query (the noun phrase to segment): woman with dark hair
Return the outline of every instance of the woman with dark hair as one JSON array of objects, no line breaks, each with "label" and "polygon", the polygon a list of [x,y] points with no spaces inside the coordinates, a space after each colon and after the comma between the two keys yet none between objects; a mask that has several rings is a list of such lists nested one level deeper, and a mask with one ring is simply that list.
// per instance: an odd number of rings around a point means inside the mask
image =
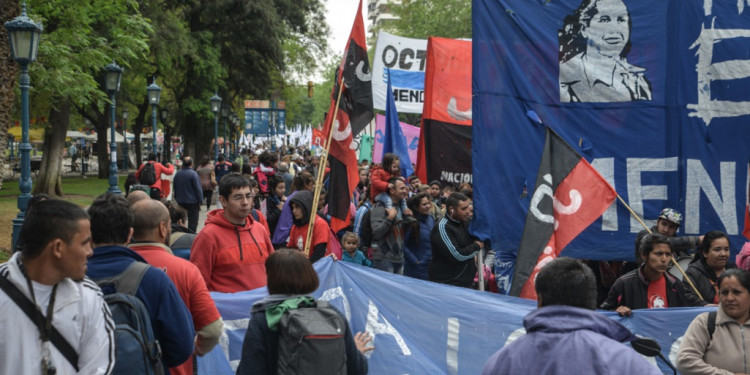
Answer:
[{"label": "woman with dark hair", "polygon": [[736,268],[724,271],[717,281],[719,288],[719,308],[714,312],[700,314],[692,321],[684,335],[677,355],[676,366],[681,374],[686,375],[719,374],[750,374],[750,359],[747,354],[750,347],[750,336],[743,332],[750,330],[750,272]]},{"label": "woman with dark hair", "polygon": [[[276,251],[267,258],[265,263],[267,278],[267,287],[269,295],[254,304],[251,311],[251,319],[243,343],[241,358],[236,374],[240,375],[251,374],[255,375],[276,374],[279,352],[279,322],[286,311],[307,306],[316,306],[316,301],[311,295],[319,286],[318,276],[308,258],[298,250],[284,248]],[[368,373],[367,358],[363,355],[374,348],[366,346],[372,339],[368,333],[359,332],[353,337],[349,326],[344,317],[344,328],[345,352],[339,354],[346,357],[346,370],[349,375]],[[331,358],[318,358],[322,361],[336,360]]]},{"label": "woman with dark hair", "polygon": [[729,240],[726,234],[720,231],[710,231],[704,235],[702,242],[699,245],[695,257],[686,271],[686,274],[698,290],[700,297],[696,295],[692,288],[686,280],[682,280],[686,291],[686,297],[689,302],[694,302],[689,305],[700,305],[715,304],[719,303],[718,288],[717,278],[727,269],[736,267],[735,265],[728,262],[730,251],[730,245]]},{"label": "woman with dark hair", "polygon": [[623,0],[583,0],[577,10],[563,20],[563,28],[558,31],[559,47],[559,81],[561,102],[620,102],[640,100],[651,100],[652,96],[650,83],[645,75],[646,69],[629,64],[626,57],[631,48],[630,36],[632,27],[630,14]]},{"label": "woman with dark hair", "polygon": [[284,194],[285,190],[285,183],[283,178],[277,175],[269,177],[269,195],[266,201],[266,216],[268,221],[270,233],[274,233],[277,224],[281,215],[282,209],[287,198]]},{"label": "woman with dark hair", "polygon": [[429,280],[429,264],[432,258],[431,242],[430,235],[435,223],[434,217],[431,214],[433,206],[429,193],[419,193],[410,199],[408,203],[409,207],[415,214],[417,221],[410,225],[405,230],[404,250],[404,275],[425,280]]},{"label": "woman with dark hair", "polygon": [[263,196],[267,196],[269,194],[268,179],[275,174],[275,170],[278,164],[279,159],[277,154],[274,152],[264,151],[259,157],[259,163],[257,167],[253,172],[254,177],[258,181],[260,192]]}]

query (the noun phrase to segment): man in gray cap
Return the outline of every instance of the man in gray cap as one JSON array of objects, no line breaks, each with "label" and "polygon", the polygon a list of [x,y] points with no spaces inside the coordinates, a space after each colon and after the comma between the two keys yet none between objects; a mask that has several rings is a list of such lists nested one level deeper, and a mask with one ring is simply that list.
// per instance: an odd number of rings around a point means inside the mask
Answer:
[{"label": "man in gray cap", "polygon": [[[703,236],[681,236],[677,237],[676,233],[681,224],[682,218],[682,214],[676,210],[671,208],[664,208],[659,214],[656,225],[649,230],[654,233],[659,233],[665,236],[669,239],[671,249],[675,254],[675,258],[678,259],[683,256],[689,256],[689,250],[696,248],[703,238]],[[637,234],[635,245],[635,251],[636,259],[641,259],[639,251],[643,240],[648,233],[648,231],[644,229]]]},{"label": "man in gray cap", "polygon": [[291,163],[290,170],[289,172],[294,176],[300,171],[305,168],[300,164],[301,162],[301,156],[297,153],[295,153],[291,155]]}]

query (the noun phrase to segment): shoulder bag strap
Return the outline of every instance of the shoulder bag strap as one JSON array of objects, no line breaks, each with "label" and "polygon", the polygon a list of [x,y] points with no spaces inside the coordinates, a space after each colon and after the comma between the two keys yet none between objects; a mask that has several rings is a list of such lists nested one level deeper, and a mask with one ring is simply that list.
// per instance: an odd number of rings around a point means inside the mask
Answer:
[{"label": "shoulder bag strap", "polygon": [[[31,321],[35,323],[40,331],[44,328],[38,324],[46,324],[46,319],[35,305],[14,285],[5,277],[0,277],[0,287],[18,306],[28,317]],[[79,371],[78,364],[78,355],[75,350],[53,325],[51,326],[50,340],[53,344],[74,368],[76,372]]]}]

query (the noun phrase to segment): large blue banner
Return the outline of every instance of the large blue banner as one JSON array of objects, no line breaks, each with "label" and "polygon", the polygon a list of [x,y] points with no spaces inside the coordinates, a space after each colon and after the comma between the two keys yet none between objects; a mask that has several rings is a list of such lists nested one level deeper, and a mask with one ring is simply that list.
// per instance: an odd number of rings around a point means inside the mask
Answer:
[{"label": "large blue banner", "polygon": [[[734,255],[742,245],[750,150],[750,10],[744,1],[680,0],[474,0],[473,5],[473,159],[475,211],[474,233],[493,240],[494,248],[512,254],[517,251],[536,181],[546,126],[552,127],[605,177],[629,206],[652,227],[661,208],[672,207],[685,214],[678,235],[698,235],[714,229],[729,233]],[[563,251],[562,255],[585,259],[633,260],[635,234],[644,227],[616,200],[606,212]]]},{"label": "large blue banner", "polygon": [[[353,332],[367,331],[373,334],[374,349],[369,357],[370,374],[479,374],[486,361],[493,353],[525,332],[522,325],[523,317],[536,307],[536,302],[503,295],[481,292],[424,281],[324,258],[314,264],[322,283],[313,296],[328,301],[346,316]],[[226,331],[216,348],[210,353],[199,359],[199,374],[234,374],[241,357],[242,342],[250,317],[250,309],[253,303],[268,294],[265,288],[232,294],[211,293],[225,322]],[[635,333],[658,340],[664,355],[674,360],[681,338],[689,324],[696,315],[711,308],[677,308],[658,310],[636,310],[630,318],[621,318],[614,313],[602,313],[619,321]],[[668,368],[659,364],[663,371]]]}]

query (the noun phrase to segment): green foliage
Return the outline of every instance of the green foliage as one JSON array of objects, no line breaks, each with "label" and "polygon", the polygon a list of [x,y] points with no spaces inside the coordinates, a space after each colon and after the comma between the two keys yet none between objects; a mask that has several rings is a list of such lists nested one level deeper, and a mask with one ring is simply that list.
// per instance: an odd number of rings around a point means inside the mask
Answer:
[{"label": "green foliage", "polygon": [[[36,97],[49,99],[54,98],[64,98],[80,106],[86,106],[93,102],[101,109],[107,101],[106,95],[101,87],[102,68],[113,60],[126,69],[135,61],[144,57],[148,47],[148,34],[152,31],[147,21],[138,11],[137,2],[130,0],[30,0],[28,6],[31,17],[42,22],[44,29],[40,44],[38,61],[30,66]],[[35,100],[35,106],[40,113],[47,113],[41,106],[57,104],[42,100]]]},{"label": "green foliage", "polygon": [[383,25],[382,29],[405,37],[425,39],[431,36],[436,36],[450,38],[472,38],[471,13],[472,0],[404,0],[401,6],[391,5],[392,13],[401,18],[388,24]]}]

